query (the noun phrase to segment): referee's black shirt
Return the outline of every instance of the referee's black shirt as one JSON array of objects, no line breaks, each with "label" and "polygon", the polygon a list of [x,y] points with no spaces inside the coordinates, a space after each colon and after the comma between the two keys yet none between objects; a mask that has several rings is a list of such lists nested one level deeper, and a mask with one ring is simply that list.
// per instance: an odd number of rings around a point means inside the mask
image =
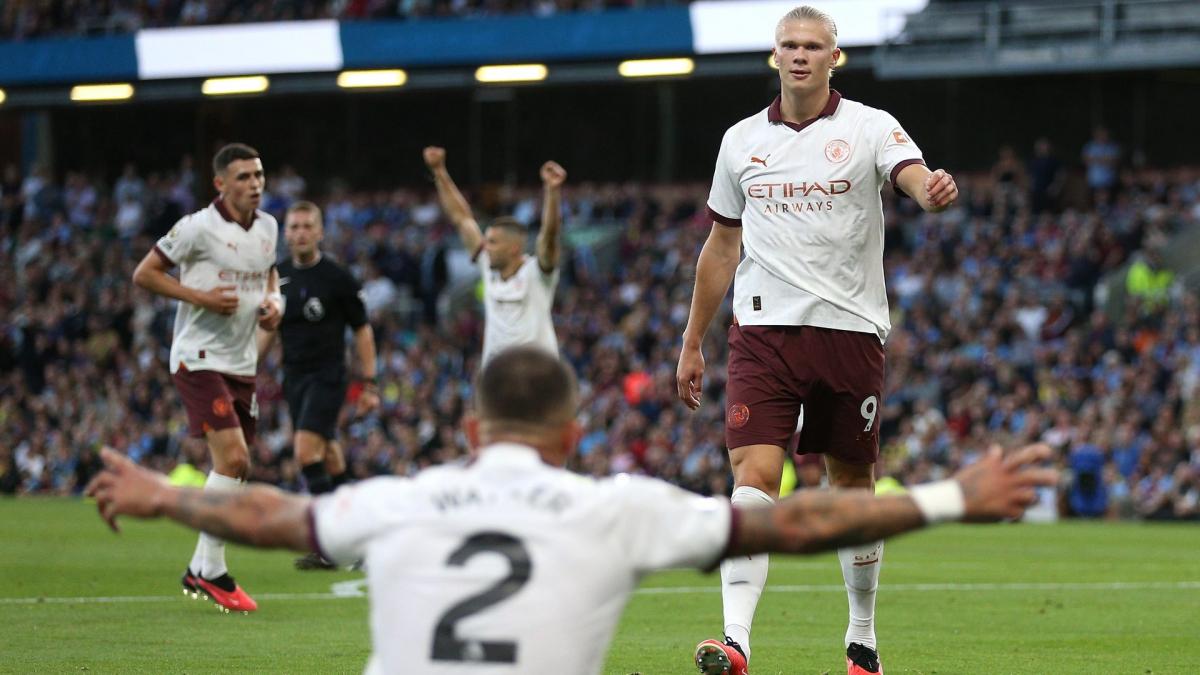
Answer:
[{"label": "referee's black shirt", "polygon": [[367,323],[366,311],[360,296],[361,286],[348,270],[323,255],[313,266],[298,268],[290,258],[278,265],[280,289],[286,300],[285,311],[279,328],[283,347],[283,363],[287,369],[302,371],[316,370],[333,365],[345,365],[345,329],[347,325],[356,329]]}]

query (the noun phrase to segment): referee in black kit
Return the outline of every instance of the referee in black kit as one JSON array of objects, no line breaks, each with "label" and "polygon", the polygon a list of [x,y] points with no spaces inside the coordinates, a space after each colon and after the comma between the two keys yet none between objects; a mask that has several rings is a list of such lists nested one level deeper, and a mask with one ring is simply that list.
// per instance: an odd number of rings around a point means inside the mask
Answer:
[{"label": "referee in black kit", "polygon": [[[283,388],[294,426],[294,452],[311,494],[330,492],[346,481],[346,461],[335,435],[339,413],[346,396],[345,326],[353,328],[355,349],[360,364],[359,373],[364,385],[357,402],[357,414],[363,415],[379,407],[374,338],[360,294],[361,286],[347,269],[323,256],[318,246],[324,237],[320,209],[312,202],[298,201],[286,211],[285,238],[291,257],[278,266],[280,289],[285,299],[285,310],[278,331],[282,336],[284,375]],[[333,568],[314,553],[295,561],[298,569]],[[276,333],[259,329],[258,344],[260,359],[270,347]]]}]

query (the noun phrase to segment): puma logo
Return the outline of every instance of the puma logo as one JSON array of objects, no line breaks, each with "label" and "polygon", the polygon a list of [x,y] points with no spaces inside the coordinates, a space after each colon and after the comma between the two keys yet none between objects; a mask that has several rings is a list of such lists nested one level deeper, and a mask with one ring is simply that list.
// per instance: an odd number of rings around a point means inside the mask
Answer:
[{"label": "puma logo", "polygon": [[766,158],[770,157],[769,153],[765,158],[761,158],[754,156],[751,157],[750,160],[751,163],[757,163],[762,164],[766,169],[767,167]]}]

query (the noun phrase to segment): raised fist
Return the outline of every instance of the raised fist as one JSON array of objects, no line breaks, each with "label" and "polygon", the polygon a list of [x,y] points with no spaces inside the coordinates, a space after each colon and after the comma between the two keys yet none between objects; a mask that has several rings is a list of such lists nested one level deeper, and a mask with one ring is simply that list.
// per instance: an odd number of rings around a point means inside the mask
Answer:
[{"label": "raised fist", "polygon": [[564,182],[567,176],[566,171],[557,163],[553,161],[547,161],[542,166],[540,170],[540,175],[544,185],[547,187],[560,187]]},{"label": "raised fist", "polygon": [[437,170],[445,167],[446,152],[444,148],[436,146],[429,146],[423,149],[424,160],[428,168],[432,170]]}]

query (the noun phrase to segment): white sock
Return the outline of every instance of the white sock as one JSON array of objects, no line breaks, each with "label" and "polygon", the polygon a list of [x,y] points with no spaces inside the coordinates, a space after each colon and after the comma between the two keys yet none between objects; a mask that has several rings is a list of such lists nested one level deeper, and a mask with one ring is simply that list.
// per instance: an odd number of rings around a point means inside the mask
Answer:
[{"label": "white sock", "polygon": [[[721,566],[722,596],[724,612],[724,634],[737,642],[749,660],[750,654],[750,631],[756,608],[768,575],[769,557],[766,553],[752,556],[739,556],[725,560]],[[735,506],[749,508],[766,506],[774,503],[774,499],[759,489],[742,485],[734,490],[731,501]]]},{"label": "white sock", "polygon": [[882,557],[883,542],[879,541],[872,544],[840,549],[838,554],[848,595],[849,607],[849,623],[845,638],[846,647],[854,641],[872,649],[876,649],[876,639],[874,627],[874,617],[875,603]]},{"label": "white sock", "polygon": [[[202,532],[199,536],[196,548],[189,566],[192,572],[206,579],[214,579],[228,572],[226,564],[224,541],[211,535]],[[242,484],[239,479],[219,474],[214,471],[210,471],[204,487],[204,491],[229,491],[239,489]]]}]

